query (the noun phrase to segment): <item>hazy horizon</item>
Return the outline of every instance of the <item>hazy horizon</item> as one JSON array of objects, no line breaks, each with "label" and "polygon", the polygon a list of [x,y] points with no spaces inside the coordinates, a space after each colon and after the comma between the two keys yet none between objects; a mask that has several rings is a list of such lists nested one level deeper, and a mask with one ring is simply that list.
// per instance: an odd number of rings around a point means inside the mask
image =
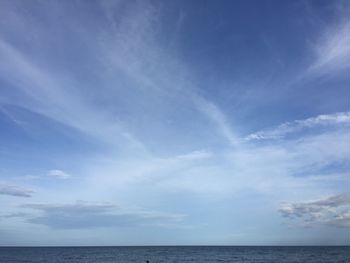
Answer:
[{"label": "hazy horizon", "polygon": [[0,246],[231,245],[350,245],[350,1],[338,1],[220,0],[203,1],[187,0],[169,1],[153,0],[49,1],[0,0],[0,188]]}]

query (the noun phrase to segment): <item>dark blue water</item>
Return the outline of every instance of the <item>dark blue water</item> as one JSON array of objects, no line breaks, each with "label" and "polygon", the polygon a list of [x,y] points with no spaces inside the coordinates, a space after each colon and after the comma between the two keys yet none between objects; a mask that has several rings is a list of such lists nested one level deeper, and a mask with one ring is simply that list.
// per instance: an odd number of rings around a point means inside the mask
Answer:
[{"label": "dark blue water", "polygon": [[150,263],[171,262],[208,262],[226,262],[265,263],[301,262],[314,263],[341,263],[350,262],[350,247],[211,247],[199,246],[175,247],[40,247],[33,248],[25,247],[0,247],[0,263],[17,262],[23,262],[30,263],[34,262],[43,263],[68,263],[88,263],[133,262],[146,262],[148,259]]}]

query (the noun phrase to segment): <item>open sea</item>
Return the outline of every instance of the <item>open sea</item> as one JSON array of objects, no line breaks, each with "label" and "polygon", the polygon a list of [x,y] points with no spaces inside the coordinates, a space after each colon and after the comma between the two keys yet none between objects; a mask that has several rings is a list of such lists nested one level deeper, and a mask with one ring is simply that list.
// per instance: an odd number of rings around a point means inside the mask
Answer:
[{"label": "open sea", "polygon": [[173,246],[169,247],[165,246],[155,246],[151,247],[0,247],[0,263],[20,262],[33,263],[99,263],[124,262],[147,262],[151,263],[170,262],[205,262],[209,263],[220,262],[271,263],[281,263],[285,262],[292,263],[302,262],[309,263],[341,263],[350,262],[350,247],[328,247],[324,246],[320,247],[275,247],[264,246],[260,247],[254,246]]}]

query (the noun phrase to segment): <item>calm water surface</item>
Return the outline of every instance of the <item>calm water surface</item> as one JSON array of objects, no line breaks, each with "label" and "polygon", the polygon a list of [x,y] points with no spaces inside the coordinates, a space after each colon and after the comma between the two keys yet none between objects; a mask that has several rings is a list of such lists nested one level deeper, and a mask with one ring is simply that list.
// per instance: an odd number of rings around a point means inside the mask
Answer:
[{"label": "calm water surface", "polygon": [[146,262],[148,259],[150,263],[171,262],[177,262],[181,263],[190,262],[230,262],[261,263],[265,262],[274,263],[292,262],[323,263],[341,263],[350,262],[350,247],[221,247],[190,246],[186,247],[40,247],[33,248],[17,247],[0,247],[0,263],[14,262],[63,263],[99,263],[122,262]]}]

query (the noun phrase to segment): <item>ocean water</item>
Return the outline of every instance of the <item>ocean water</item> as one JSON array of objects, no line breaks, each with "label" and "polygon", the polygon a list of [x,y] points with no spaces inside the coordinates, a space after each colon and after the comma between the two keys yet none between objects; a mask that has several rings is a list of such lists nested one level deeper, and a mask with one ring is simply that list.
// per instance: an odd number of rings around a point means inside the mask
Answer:
[{"label": "ocean water", "polygon": [[345,263],[350,262],[350,247],[266,247],[222,246],[177,246],[169,247],[163,246],[157,247],[152,247],[34,247],[0,247],[0,263],[7,263],[13,262],[40,263],[100,263],[123,262],[146,262],[148,259],[150,263],[171,262],[177,262],[181,263],[190,262],[207,262],[205,263],[224,262],[265,263],[281,263],[285,262],[292,263],[302,262],[309,263]]}]

